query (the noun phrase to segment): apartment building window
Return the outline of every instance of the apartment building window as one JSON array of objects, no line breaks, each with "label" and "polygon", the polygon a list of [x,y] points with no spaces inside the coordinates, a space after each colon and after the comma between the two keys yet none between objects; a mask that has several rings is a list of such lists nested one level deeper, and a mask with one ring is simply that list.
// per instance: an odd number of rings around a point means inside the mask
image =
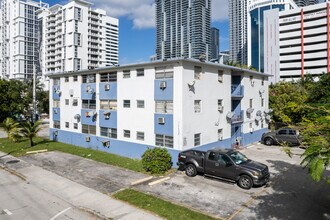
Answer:
[{"label": "apartment building window", "polygon": [[75,32],[78,32],[78,21],[75,21]]},{"label": "apartment building window", "polygon": [[142,67],[141,69],[137,69],[137,77],[141,77],[144,76],[144,70]]},{"label": "apartment building window", "polygon": [[69,99],[65,99],[65,105],[69,105]]},{"label": "apartment building window", "polygon": [[85,109],[96,109],[96,100],[82,100],[82,108]]},{"label": "apartment building window", "polygon": [[261,98],[261,107],[264,107],[264,98]]},{"label": "apartment building window", "polygon": [[105,110],[117,110],[117,100],[100,100],[100,109]]},{"label": "apartment building window", "polygon": [[156,101],[155,105],[156,109],[155,108],[156,113],[167,113],[172,114],[173,112],[173,101]]},{"label": "apartment building window", "polygon": [[113,138],[113,139],[117,139],[117,129],[113,128],[110,128],[102,127],[101,126],[100,131],[101,136]]},{"label": "apartment building window", "polygon": [[137,108],[144,108],[145,107],[144,100],[137,100]]},{"label": "apartment building window", "polygon": [[53,100],[53,107],[56,108],[60,108],[60,100]]},{"label": "apartment building window", "polygon": [[72,106],[78,106],[78,99],[73,99]]},{"label": "apartment building window", "polygon": [[142,132],[138,131],[136,134],[137,141],[138,140],[142,140],[143,142],[144,138],[144,132]]},{"label": "apartment building window", "polygon": [[218,70],[218,80],[221,84],[223,81],[223,70]]},{"label": "apartment building window", "polygon": [[194,134],[194,146],[199,146],[201,143],[201,135],[199,132],[198,134]]},{"label": "apartment building window", "polygon": [[81,34],[79,33],[74,33],[74,45],[79,46],[81,46]]},{"label": "apartment building window", "polygon": [[124,137],[129,138],[130,138],[130,130],[124,130]]},{"label": "apartment building window", "polygon": [[126,108],[130,108],[130,100],[124,100],[123,103],[123,107]]},{"label": "apartment building window", "polygon": [[95,83],[96,81],[96,75],[94,74],[90,74],[92,75],[83,75],[82,78],[82,83]]},{"label": "apartment building window", "polygon": [[53,121],[53,128],[60,129],[60,121]]},{"label": "apartment building window", "polygon": [[123,73],[123,78],[130,78],[130,70],[124,70]]},{"label": "apartment building window", "polygon": [[65,82],[69,82],[69,77],[65,77],[65,81],[64,79]]},{"label": "apartment building window", "polygon": [[194,112],[196,113],[200,113],[201,111],[201,100],[194,100]]},{"label": "apartment building window", "polygon": [[81,21],[82,18],[81,13],[81,8],[75,7],[74,10],[75,15],[74,13],[74,19],[77,20]]},{"label": "apartment building window", "polygon": [[74,129],[78,129],[78,123],[73,123],[73,127]]},{"label": "apartment building window", "polygon": [[155,144],[156,146],[160,146],[164,147],[173,148],[173,136],[168,136],[160,134],[156,134],[155,139]]},{"label": "apartment building window", "polygon": [[73,81],[76,82],[78,81],[78,76],[73,76]]},{"label": "apartment building window", "polygon": [[116,82],[117,80],[117,73],[116,71],[114,72],[104,73],[100,74],[100,81],[103,82]]},{"label": "apartment building window", "polygon": [[253,108],[253,99],[249,99],[249,108]]},{"label": "apartment building window", "polygon": [[174,72],[173,66],[162,66],[160,67],[155,67],[155,77],[156,79],[173,78]]},{"label": "apartment building window", "polygon": [[202,69],[203,68],[199,66],[195,66],[194,69],[194,79],[199,80],[201,79]]},{"label": "apartment building window", "polygon": [[97,135],[96,134],[96,126],[90,125],[82,124],[82,133],[87,134]]},{"label": "apartment building window", "polygon": [[65,128],[69,128],[69,122],[65,122]]}]

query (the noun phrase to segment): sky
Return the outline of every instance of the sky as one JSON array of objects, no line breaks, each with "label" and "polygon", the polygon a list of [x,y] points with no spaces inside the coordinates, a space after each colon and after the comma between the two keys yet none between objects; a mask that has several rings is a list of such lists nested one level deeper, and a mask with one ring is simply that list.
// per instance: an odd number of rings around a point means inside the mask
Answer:
[{"label": "sky", "polygon": [[[95,9],[99,8],[105,10],[106,10],[108,16],[114,17],[119,19],[119,64],[123,65],[124,64],[136,63],[149,61],[151,56],[155,54],[155,7],[154,0],[85,0],[94,4],[92,8]],[[229,49],[229,32],[228,9],[228,0],[212,0],[212,27],[217,27],[220,31],[220,51],[227,50]],[[64,5],[69,1],[43,0],[51,6],[55,4],[59,4]]]}]

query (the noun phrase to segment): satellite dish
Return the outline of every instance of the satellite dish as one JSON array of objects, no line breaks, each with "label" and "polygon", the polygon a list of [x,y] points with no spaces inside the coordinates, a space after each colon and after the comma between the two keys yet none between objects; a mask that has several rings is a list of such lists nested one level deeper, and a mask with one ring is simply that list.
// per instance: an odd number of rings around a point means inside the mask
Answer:
[{"label": "satellite dish", "polygon": [[234,116],[234,112],[230,112],[225,116],[230,119]]},{"label": "satellite dish", "polygon": [[271,109],[267,109],[265,110],[264,111],[265,114],[269,114],[273,111]]},{"label": "satellite dish", "polygon": [[261,116],[256,116],[255,120],[258,121],[262,120],[261,119]]},{"label": "satellite dish", "polygon": [[256,116],[261,116],[262,114],[263,113],[259,110],[256,112]]},{"label": "satellite dish", "polygon": [[254,109],[255,108],[249,108],[246,110],[248,114],[249,114],[253,113]]}]

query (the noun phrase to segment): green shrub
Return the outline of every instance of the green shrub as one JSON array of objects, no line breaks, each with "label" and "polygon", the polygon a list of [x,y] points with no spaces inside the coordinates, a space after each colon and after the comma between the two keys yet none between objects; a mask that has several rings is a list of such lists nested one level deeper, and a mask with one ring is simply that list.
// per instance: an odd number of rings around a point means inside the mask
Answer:
[{"label": "green shrub", "polygon": [[153,174],[162,174],[169,170],[171,168],[172,164],[172,160],[171,156],[168,151],[164,148],[154,148],[152,149],[150,148],[146,150],[142,156],[142,165],[144,170]]}]

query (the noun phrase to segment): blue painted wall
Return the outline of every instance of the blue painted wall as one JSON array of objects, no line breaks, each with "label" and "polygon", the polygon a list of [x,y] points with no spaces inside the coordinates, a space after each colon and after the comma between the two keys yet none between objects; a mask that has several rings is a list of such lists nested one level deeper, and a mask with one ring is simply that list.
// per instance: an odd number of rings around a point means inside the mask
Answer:
[{"label": "blue painted wall", "polygon": [[[155,134],[161,134],[171,136],[173,136],[173,114],[155,114],[154,117],[154,130]],[[163,117],[164,117],[165,119],[165,124],[158,124],[158,118]]]},{"label": "blue painted wall", "polygon": [[[58,121],[60,121],[60,108],[53,108],[53,120]],[[54,112],[57,111],[57,113]]]},{"label": "blue painted wall", "polygon": [[[154,90],[155,100],[173,100],[173,90],[174,92],[173,83],[173,79],[156,79],[154,82]],[[166,81],[167,85],[167,86],[164,90],[160,89],[160,83],[164,81]]]},{"label": "blue painted wall", "polygon": [[[81,84],[81,99],[89,100],[96,99],[96,83],[85,83]],[[94,93],[88,93],[86,90],[87,86],[90,86],[94,91]]]},{"label": "blue painted wall", "polygon": [[[116,100],[117,98],[117,83],[115,82],[102,82],[104,83],[99,83],[99,94],[100,100]],[[109,84],[110,86],[110,90],[108,91],[105,90],[105,85],[106,85]]]},{"label": "blue painted wall", "polygon": [[90,125],[94,125],[95,127],[97,118],[98,117],[97,114],[94,116],[92,116],[86,117],[86,111],[87,113],[91,111],[96,112],[96,110],[86,109],[82,109],[81,112],[81,123],[83,124]]},{"label": "blue painted wall", "polygon": [[[146,145],[129,142],[108,138],[84,134],[65,131],[61,130],[54,129],[50,129],[50,139],[52,140],[61,142],[73,145],[102,151],[119,155],[127,157],[136,159],[140,159],[144,152],[149,148],[155,148],[152,146],[146,146]],[[172,163],[175,168],[179,151],[172,149],[166,148],[172,157]],[[110,139],[110,147],[108,148],[103,146],[102,141]],[[86,142],[85,139],[86,135],[90,137],[90,142]],[[52,132],[56,130],[58,131],[58,135],[54,136]]]},{"label": "blue painted wall", "polygon": [[260,129],[255,131],[251,133],[247,133],[243,134],[243,138],[241,142],[242,145],[245,146],[253,143],[258,142],[261,140],[261,137],[263,133],[268,132],[268,128],[262,128],[264,129]]},{"label": "blue painted wall", "polygon": [[52,96],[53,100],[60,100],[60,95],[54,92],[57,90],[60,90],[60,86],[58,85],[54,85],[53,88],[53,98]]},{"label": "blue painted wall", "polygon": [[[100,127],[117,128],[117,111],[100,110],[99,113],[99,119]],[[105,111],[108,112],[110,112],[110,117],[109,119],[105,119],[104,113]]]}]

